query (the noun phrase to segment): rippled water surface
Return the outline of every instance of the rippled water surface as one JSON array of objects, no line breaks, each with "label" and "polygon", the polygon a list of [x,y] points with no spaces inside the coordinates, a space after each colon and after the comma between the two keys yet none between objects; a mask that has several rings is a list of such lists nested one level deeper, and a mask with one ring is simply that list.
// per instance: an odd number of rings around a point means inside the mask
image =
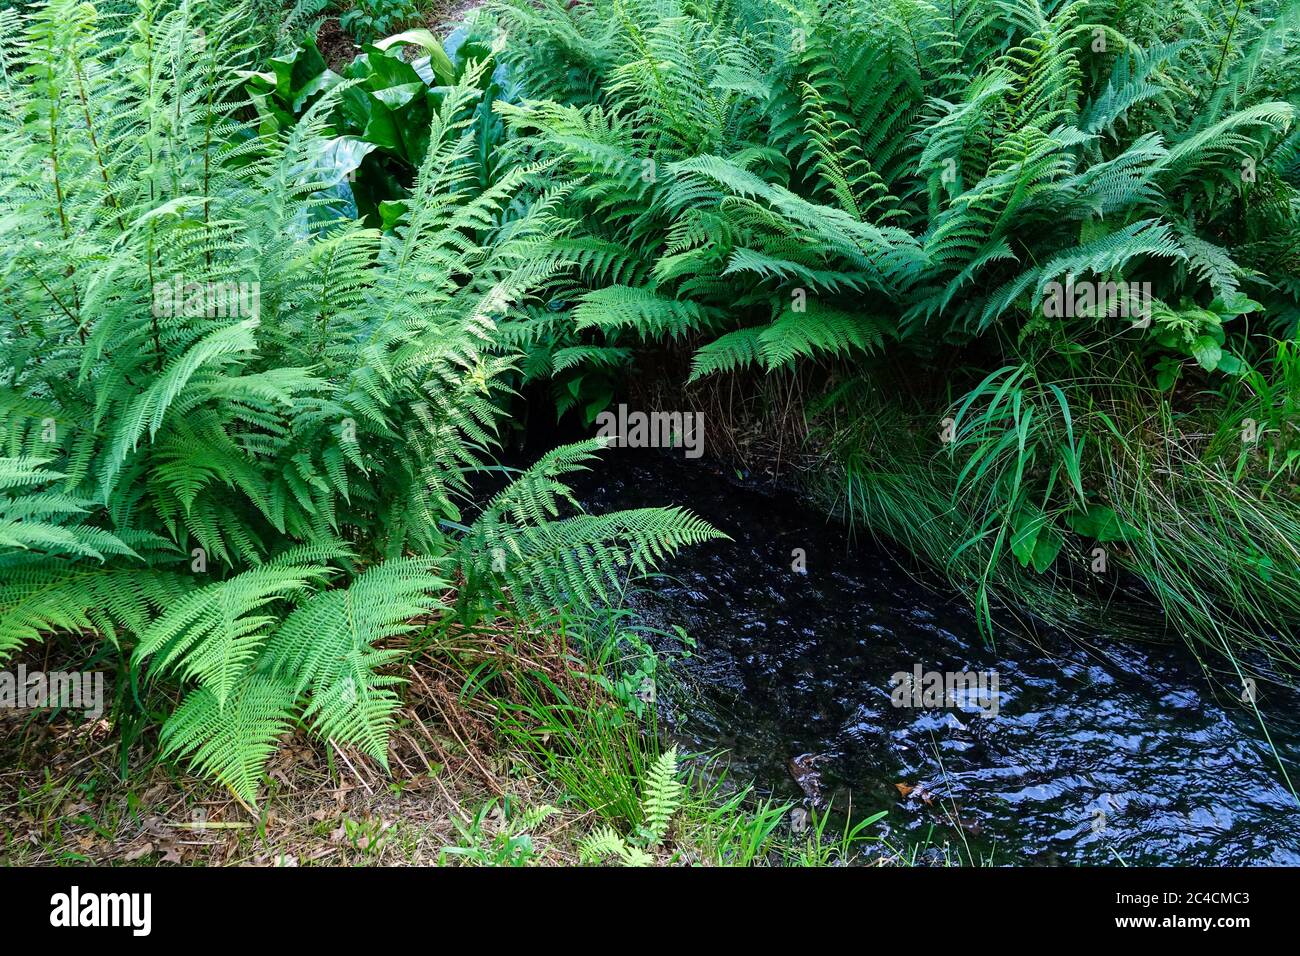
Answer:
[{"label": "rippled water surface", "polygon": [[[754,487],[715,466],[647,452],[610,451],[596,471],[579,483],[579,494],[593,510],[665,504],[686,505],[733,538],[687,551],[639,599],[653,620],[682,625],[697,642],[694,655],[678,664],[669,702],[676,734],[696,750],[727,750],[734,775],[791,800],[831,799],[842,809],[851,797],[855,815],[889,808],[888,832],[895,842],[949,844],[999,863],[1300,864],[1300,816],[1253,713],[1223,696],[1216,697],[1187,652],[1177,647],[1107,641],[1101,623],[1095,648],[1060,639],[1041,648],[1008,636],[986,651],[966,607],[940,589],[921,582],[870,540],[849,541],[842,529],[789,493]],[[990,719],[957,709],[894,707],[889,678],[919,665],[926,671],[997,671],[999,712]],[[1268,729],[1295,781],[1300,757],[1299,699],[1281,700],[1269,697]],[[806,575],[791,570],[795,548],[806,553]]]}]

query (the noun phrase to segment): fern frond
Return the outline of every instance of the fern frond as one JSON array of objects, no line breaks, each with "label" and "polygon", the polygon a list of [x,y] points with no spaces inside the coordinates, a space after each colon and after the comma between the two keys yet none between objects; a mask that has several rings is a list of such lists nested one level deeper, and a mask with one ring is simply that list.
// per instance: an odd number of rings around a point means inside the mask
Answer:
[{"label": "fern frond", "polygon": [[685,787],[678,778],[678,754],[675,745],[659,756],[651,765],[643,782],[642,798],[644,814],[643,831],[650,847],[658,846],[666,835],[670,821],[681,805]]},{"label": "fern frond", "polygon": [[313,595],[288,614],[267,642],[258,667],[293,685],[297,695],[310,691],[310,699],[304,715],[322,737],[358,745],[382,765],[387,766],[387,738],[399,700],[391,688],[402,681],[380,672],[400,655],[401,650],[380,647],[381,642],[411,631],[439,606],[435,594],[450,585],[433,573],[433,563],[424,557],[386,561],[361,573],[346,586]]},{"label": "fern frond", "polygon": [[260,674],[253,674],[242,681],[229,699],[221,701],[207,688],[199,688],[189,693],[164,725],[161,738],[163,755],[187,756],[194,771],[217,778],[247,803],[254,803],[260,784],[264,765],[276,748],[277,739],[290,729],[292,712],[296,701],[292,685]]}]

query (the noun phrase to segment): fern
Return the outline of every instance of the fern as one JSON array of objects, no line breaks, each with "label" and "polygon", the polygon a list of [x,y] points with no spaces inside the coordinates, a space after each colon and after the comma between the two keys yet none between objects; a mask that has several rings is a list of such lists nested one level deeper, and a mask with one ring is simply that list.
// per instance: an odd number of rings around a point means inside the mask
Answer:
[{"label": "fern", "polygon": [[[576,358],[636,347],[644,337],[695,342],[692,379],[761,364],[769,368],[847,360],[891,338],[924,354],[936,336],[959,345],[1005,324],[1017,331],[1038,322],[1036,293],[1068,269],[1114,280],[1158,279],[1155,295],[1165,301],[1219,295],[1243,287],[1289,309],[1253,276],[1295,272],[1278,243],[1246,238],[1296,229],[1295,106],[1293,11],[1276,2],[1233,18],[1209,13],[1183,27],[1162,7],[1094,1],[1043,5],[1036,2],[741,3],[699,8],[665,0],[596,0],[573,10],[506,0],[493,9],[521,28],[509,56],[534,90],[534,100],[501,111],[523,138],[518,148],[578,180],[564,243],[587,252],[581,269],[564,275],[553,288],[572,321],[566,329],[549,315],[529,340],[536,368],[571,376]],[[1243,188],[1243,163],[1267,186]],[[796,293],[810,299],[805,312],[785,308]],[[566,359],[558,371],[544,356],[563,349]],[[583,78],[579,95],[569,81],[577,71]]]},{"label": "fern", "polygon": [[251,674],[242,682],[238,691],[224,706],[206,689],[191,691],[167,721],[162,734],[163,755],[190,755],[190,765],[197,771],[220,780],[244,800],[250,801],[259,789],[263,765],[275,751],[277,739],[291,728],[295,699],[292,685],[260,674]]},{"label": "fern", "polygon": [[[499,542],[521,557],[503,584],[526,607],[575,599],[596,603],[621,572],[638,571],[715,532],[684,512],[668,510],[541,520],[544,494],[563,495],[553,478],[528,477],[467,535],[460,522],[473,474],[493,450],[516,359],[502,351],[502,332],[546,285],[571,269],[640,278],[591,243],[559,247],[569,183],[532,188],[544,169],[530,161],[504,168],[484,187],[477,134],[487,64],[469,60],[458,82],[440,89],[407,199],[387,212],[383,231],[342,219],[324,193],[338,182],[330,117],[354,87],[342,82],[322,92],[292,127],[259,122],[243,83],[269,42],[242,3],[143,0],[129,16],[100,16],[92,4],[53,0],[24,14],[0,14],[0,232],[11,253],[0,264],[0,298],[7,313],[0,356],[0,658],[54,633],[83,633],[109,641],[140,682],[179,689],[185,696],[163,725],[162,748],[254,803],[264,764],[282,733],[301,724],[322,739],[353,745],[384,766],[403,681],[394,673],[409,629],[442,613],[453,569],[478,567],[464,555]],[[502,593],[476,577],[464,590],[491,601]],[[319,6],[301,2],[292,17],[312,17]]]},{"label": "fern", "polygon": [[652,865],[653,857],[643,849],[629,843],[610,826],[605,825],[598,828],[579,842],[579,856],[581,861],[589,864],[602,862],[616,857],[624,867],[643,867]]},{"label": "fern", "polygon": [[554,449],[525,471],[487,504],[458,546],[458,565],[466,580],[461,600],[472,602],[498,591],[506,591],[525,609],[536,611],[565,606],[594,607],[623,592],[630,578],[644,574],[683,548],[724,536],[703,521],[680,508],[650,508],[596,515],[581,513],[565,516],[562,511],[579,509],[560,476],[587,467],[604,440],[595,439]]},{"label": "fern", "polygon": [[656,847],[664,840],[672,817],[680,807],[684,789],[683,784],[677,779],[678,769],[678,755],[675,746],[658,757],[650,767],[643,785],[643,805],[645,820],[642,829],[647,846]]},{"label": "fern", "polygon": [[679,778],[679,757],[675,746],[657,757],[647,770],[642,785],[642,805],[644,822],[633,837],[625,838],[608,825],[602,825],[579,842],[580,859],[588,863],[599,863],[614,857],[624,866],[639,867],[652,865],[655,860],[651,852],[660,847],[667,835],[672,819],[681,807],[685,789]]}]

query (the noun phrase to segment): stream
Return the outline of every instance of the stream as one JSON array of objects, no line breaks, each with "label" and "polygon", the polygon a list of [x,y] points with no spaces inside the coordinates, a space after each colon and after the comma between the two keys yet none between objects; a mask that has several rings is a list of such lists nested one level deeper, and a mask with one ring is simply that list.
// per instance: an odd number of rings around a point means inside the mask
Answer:
[{"label": "stream", "polygon": [[[648,450],[611,449],[593,472],[572,483],[590,511],[672,504],[687,506],[732,538],[684,551],[643,587],[634,602],[654,625],[683,627],[697,646],[675,662],[659,696],[671,734],[692,752],[724,753],[730,776],[781,799],[851,811],[855,819],[885,809],[889,815],[872,829],[897,847],[923,847],[919,862],[963,859],[1005,864],[1300,865],[1298,808],[1253,711],[1212,686],[1183,646],[1107,639],[1103,623],[1089,642],[1038,636],[1037,644],[1003,633],[993,651],[985,648],[967,606],[938,583],[907,569],[868,536],[854,538],[791,491],[740,477],[722,466]],[[1300,698],[1272,689],[1260,695],[1269,732],[1293,778],[1300,784]],[[924,696],[931,673],[979,673],[986,691],[947,701]],[[901,675],[918,675],[923,679],[913,692]]]}]

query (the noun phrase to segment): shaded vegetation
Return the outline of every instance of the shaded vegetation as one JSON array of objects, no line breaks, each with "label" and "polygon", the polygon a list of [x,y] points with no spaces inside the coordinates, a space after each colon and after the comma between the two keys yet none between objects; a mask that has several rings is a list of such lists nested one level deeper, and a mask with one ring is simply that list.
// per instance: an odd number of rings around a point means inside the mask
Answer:
[{"label": "shaded vegetation", "polygon": [[[831,510],[940,569],[971,602],[986,642],[1009,624],[1082,630],[1099,618],[1150,630],[1150,609],[1233,689],[1257,681],[1295,687],[1300,669],[1300,5],[1179,0],[493,0],[447,43],[420,25],[430,13],[416,4],[49,0],[0,9],[0,662],[55,640],[114,673],[122,759],[142,739],[256,806],[280,744],[301,731],[388,769],[416,658],[431,658],[453,630],[576,635],[560,667],[527,667],[528,639],[458,670],[457,706],[486,707],[498,742],[599,823],[571,845],[583,861],[828,862],[853,856],[867,824],[793,847],[775,836],[788,808],[722,786],[701,763],[662,745],[638,688],[657,665],[622,600],[636,579],[718,532],[682,507],[584,514],[563,477],[598,464],[599,439],[556,446],[521,471],[496,464],[504,429],[543,390],[555,415],[585,428],[633,383],[723,411],[718,389],[738,390],[761,427],[795,431],[809,486]],[[501,825],[462,813],[452,860],[529,863],[549,806],[510,809],[499,791]],[[332,70],[313,40],[323,17],[336,14],[362,52]],[[710,425],[713,453],[739,450],[731,403]]]}]

